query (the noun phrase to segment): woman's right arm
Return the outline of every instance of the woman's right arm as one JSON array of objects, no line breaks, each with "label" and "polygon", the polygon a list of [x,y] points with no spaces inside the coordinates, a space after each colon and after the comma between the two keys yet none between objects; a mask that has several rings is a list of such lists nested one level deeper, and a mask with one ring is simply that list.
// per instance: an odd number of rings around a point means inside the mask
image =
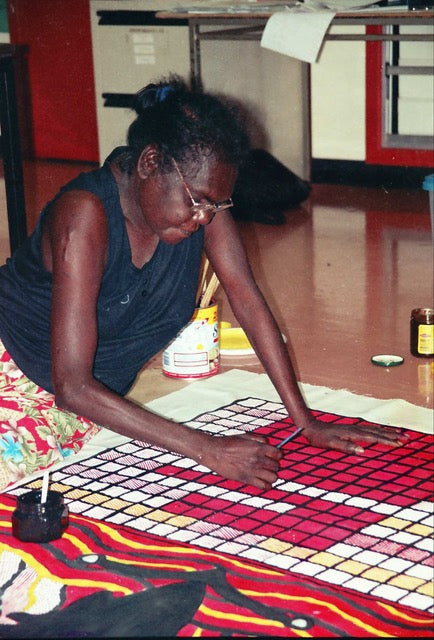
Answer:
[{"label": "woman's right arm", "polygon": [[280,451],[266,444],[263,439],[253,435],[219,438],[160,417],[110,390],[93,377],[92,372],[98,337],[97,301],[106,260],[108,244],[108,230],[103,204],[93,195],[83,191],[70,191],[62,195],[54,204],[47,219],[43,240],[43,250],[46,267],[52,272],[53,281],[51,319],[51,341],[52,381],[58,406],[82,416],[125,436],[143,441],[192,458],[224,476],[262,488],[269,487],[276,478]]}]

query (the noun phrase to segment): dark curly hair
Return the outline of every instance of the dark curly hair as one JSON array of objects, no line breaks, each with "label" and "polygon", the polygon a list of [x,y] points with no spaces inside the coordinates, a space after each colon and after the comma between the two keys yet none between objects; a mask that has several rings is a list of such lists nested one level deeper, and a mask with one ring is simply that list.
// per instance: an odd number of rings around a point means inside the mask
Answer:
[{"label": "dark curly hair", "polygon": [[171,157],[179,162],[188,161],[198,165],[205,155],[213,155],[223,162],[238,166],[246,156],[249,148],[249,140],[237,108],[221,97],[189,89],[178,76],[171,76],[169,79],[147,85],[136,94],[133,107],[138,116],[129,127],[127,138],[128,149],[122,159],[122,169],[131,173],[141,153],[148,144],[155,144],[160,150],[162,157],[161,169],[169,171],[173,169]]}]

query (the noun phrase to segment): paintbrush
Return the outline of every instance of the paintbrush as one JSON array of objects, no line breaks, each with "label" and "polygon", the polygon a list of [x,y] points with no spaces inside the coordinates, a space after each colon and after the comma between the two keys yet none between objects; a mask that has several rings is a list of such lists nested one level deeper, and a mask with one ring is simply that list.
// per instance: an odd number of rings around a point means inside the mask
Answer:
[{"label": "paintbrush", "polygon": [[290,435],[279,443],[276,448],[280,448],[284,446],[287,443],[295,438],[303,429],[301,428],[302,427],[298,428]]}]

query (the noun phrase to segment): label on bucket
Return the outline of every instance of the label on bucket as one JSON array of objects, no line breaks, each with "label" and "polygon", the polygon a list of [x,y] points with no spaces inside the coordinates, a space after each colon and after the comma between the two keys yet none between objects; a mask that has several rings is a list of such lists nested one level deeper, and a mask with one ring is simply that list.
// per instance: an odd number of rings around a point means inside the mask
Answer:
[{"label": "label on bucket", "polygon": [[217,304],[209,307],[196,309],[192,319],[178,334],[163,353],[163,374],[174,377],[203,377],[212,375],[218,372],[219,366],[219,337]]}]

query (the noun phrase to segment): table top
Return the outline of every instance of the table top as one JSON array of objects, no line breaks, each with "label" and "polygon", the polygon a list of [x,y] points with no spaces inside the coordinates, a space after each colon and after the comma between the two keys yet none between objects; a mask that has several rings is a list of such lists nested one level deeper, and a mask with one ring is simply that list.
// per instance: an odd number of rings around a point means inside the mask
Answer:
[{"label": "table top", "polygon": [[[356,20],[362,22],[377,19],[392,19],[406,22],[423,20],[430,21],[434,19],[434,10],[424,10],[412,11],[403,8],[385,7],[379,7],[376,9],[366,9],[357,11],[339,12],[336,13],[334,20],[343,20],[347,19]],[[276,12],[266,11],[231,11],[227,9],[218,11],[217,7],[215,11],[206,10],[196,11],[160,11],[156,12],[156,17],[162,19],[173,19],[186,20],[191,19],[218,20],[241,19],[239,20],[268,19]]]}]

